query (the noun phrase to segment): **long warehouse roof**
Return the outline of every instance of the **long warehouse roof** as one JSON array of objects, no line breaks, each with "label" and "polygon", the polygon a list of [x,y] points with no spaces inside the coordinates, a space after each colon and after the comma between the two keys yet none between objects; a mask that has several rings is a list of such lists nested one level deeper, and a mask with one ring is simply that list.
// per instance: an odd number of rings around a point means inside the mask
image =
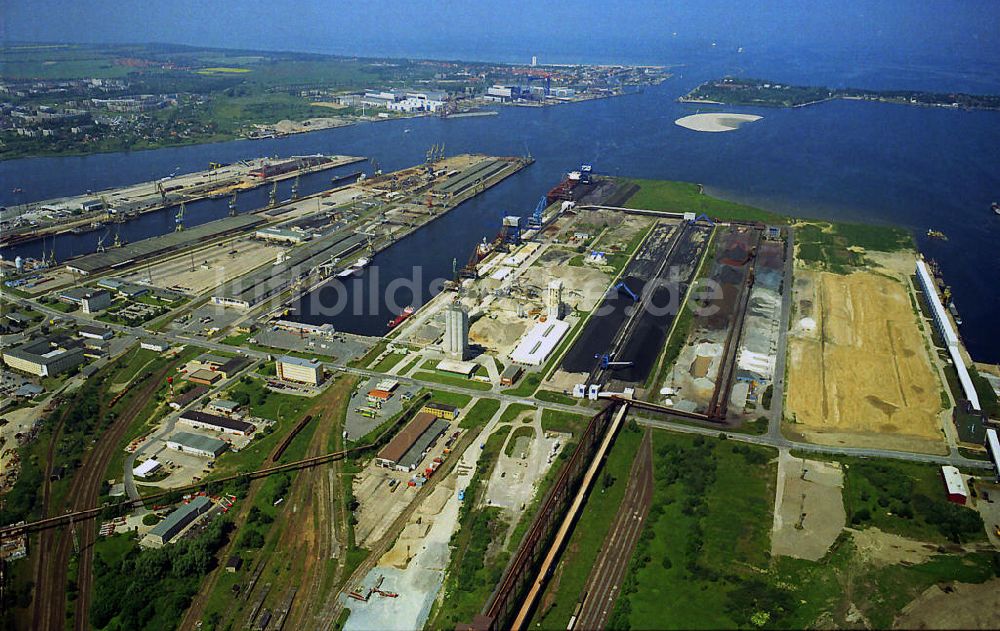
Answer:
[{"label": "long warehouse roof", "polygon": [[249,299],[256,295],[268,295],[276,288],[285,286],[293,279],[290,273],[298,268],[298,277],[335,258],[340,258],[363,245],[367,239],[365,235],[340,233],[334,237],[317,241],[290,249],[286,260],[276,265],[266,265],[248,274],[226,283],[214,295],[232,299],[253,301]]},{"label": "long warehouse roof", "polygon": [[261,218],[251,215],[241,215],[212,221],[177,232],[173,232],[143,240],[117,248],[80,257],[67,262],[67,267],[87,274],[117,267],[130,262],[173,251],[232,232],[245,229],[265,222]]}]

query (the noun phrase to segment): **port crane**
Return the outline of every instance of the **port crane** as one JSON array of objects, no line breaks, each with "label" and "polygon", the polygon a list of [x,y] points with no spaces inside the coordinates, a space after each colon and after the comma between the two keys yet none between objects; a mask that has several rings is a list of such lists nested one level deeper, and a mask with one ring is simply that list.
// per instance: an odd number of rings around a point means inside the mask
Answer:
[{"label": "port crane", "polygon": [[108,235],[107,231],[106,233],[98,238],[96,249],[96,252],[101,253],[106,251],[104,244],[105,239]]},{"label": "port crane", "polygon": [[234,190],[229,202],[228,207],[228,215],[231,217],[235,217],[237,214],[237,207],[236,205],[238,192]]},{"label": "port crane", "polygon": [[632,298],[634,302],[639,302],[639,296],[635,293],[626,285],[624,281],[620,281],[615,285],[614,289],[616,292],[620,292],[623,290]]},{"label": "port crane", "polygon": [[600,365],[601,369],[611,369],[630,366],[634,363],[631,361],[614,361],[615,355],[612,353],[605,353],[601,354],[599,353],[594,355],[594,358],[600,360]]},{"label": "port crane", "polygon": [[178,211],[175,216],[175,232],[180,232],[184,230],[185,201],[180,203]]},{"label": "port crane", "polygon": [[542,219],[544,211],[547,206],[547,198],[543,195],[539,200],[528,222],[528,228],[540,228],[542,225]]},{"label": "port crane", "polygon": [[299,196],[299,189],[300,179],[297,174],[294,180],[291,191],[291,200],[297,200]]},{"label": "port crane", "polygon": [[274,183],[269,194],[268,206],[272,207],[276,206],[277,202],[277,182]]}]

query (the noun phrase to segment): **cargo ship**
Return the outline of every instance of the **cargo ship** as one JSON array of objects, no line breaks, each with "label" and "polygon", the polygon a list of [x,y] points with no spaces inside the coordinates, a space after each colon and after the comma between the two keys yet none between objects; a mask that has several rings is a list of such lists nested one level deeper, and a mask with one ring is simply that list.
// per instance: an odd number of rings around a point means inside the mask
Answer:
[{"label": "cargo ship", "polygon": [[415,311],[414,307],[408,306],[398,315],[394,318],[388,321],[387,325],[390,330],[393,329],[401,324],[413,315]]},{"label": "cargo ship", "polygon": [[[548,205],[558,201],[575,201],[576,188],[581,184],[588,185],[592,184],[592,165],[586,164],[582,164],[579,170],[569,172],[562,181],[548,192],[546,197]],[[582,192],[585,194],[589,186]]]}]

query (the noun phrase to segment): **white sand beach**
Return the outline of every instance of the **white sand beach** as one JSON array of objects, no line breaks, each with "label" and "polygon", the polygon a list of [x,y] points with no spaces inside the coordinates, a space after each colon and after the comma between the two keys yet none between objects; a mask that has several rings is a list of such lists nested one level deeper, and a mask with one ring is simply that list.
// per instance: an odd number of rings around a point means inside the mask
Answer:
[{"label": "white sand beach", "polygon": [[761,119],[761,116],[745,114],[725,113],[705,113],[687,116],[676,120],[675,124],[688,129],[701,132],[722,132],[735,130],[745,123],[750,123]]}]

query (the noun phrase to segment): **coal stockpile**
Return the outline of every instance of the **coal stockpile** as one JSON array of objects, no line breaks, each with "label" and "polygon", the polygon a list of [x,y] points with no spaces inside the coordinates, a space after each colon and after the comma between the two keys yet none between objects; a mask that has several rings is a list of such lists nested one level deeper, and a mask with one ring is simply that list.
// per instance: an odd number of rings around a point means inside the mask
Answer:
[{"label": "coal stockpile", "polygon": [[686,229],[670,257],[666,270],[672,282],[666,283],[659,282],[646,303],[647,307],[634,324],[632,330],[615,360],[633,362],[628,366],[624,366],[607,374],[615,380],[637,384],[644,383],[653,367],[665,342],[666,338],[691,283],[703,250],[708,240],[708,229]]},{"label": "coal stockpile", "polygon": [[[566,355],[561,366],[562,370],[573,373],[589,373],[598,361],[595,356],[609,352],[613,339],[627,319],[635,302],[626,290],[612,288],[591,318],[580,335]],[[626,276],[623,283],[637,295],[641,295],[645,282],[633,276]]]}]

